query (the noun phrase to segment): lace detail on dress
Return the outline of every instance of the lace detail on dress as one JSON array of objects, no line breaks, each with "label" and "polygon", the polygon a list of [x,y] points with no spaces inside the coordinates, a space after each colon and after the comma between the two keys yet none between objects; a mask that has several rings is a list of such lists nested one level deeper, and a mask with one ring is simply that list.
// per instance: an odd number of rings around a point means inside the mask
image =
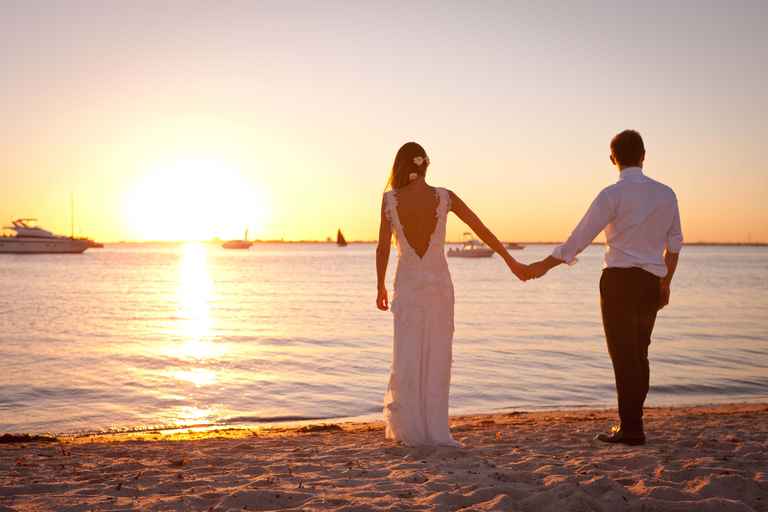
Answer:
[{"label": "lace detail on dress", "polygon": [[436,212],[437,218],[446,217],[451,208],[451,204],[450,193],[447,189],[442,188],[438,188],[437,192],[440,199]]},{"label": "lace detail on dress", "polygon": [[388,219],[392,225],[393,230],[397,230],[402,229],[397,211],[397,198],[395,193],[392,189],[384,194],[385,213],[386,213]]}]

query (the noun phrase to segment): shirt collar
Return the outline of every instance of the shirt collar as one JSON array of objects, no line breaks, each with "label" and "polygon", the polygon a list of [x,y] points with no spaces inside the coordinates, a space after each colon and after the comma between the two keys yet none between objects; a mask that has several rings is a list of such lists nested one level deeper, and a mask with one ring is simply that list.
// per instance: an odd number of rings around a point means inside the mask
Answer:
[{"label": "shirt collar", "polygon": [[640,177],[644,176],[643,171],[641,167],[628,167],[623,169],[620,173],[619,181],[620,181],[634,177]]}]

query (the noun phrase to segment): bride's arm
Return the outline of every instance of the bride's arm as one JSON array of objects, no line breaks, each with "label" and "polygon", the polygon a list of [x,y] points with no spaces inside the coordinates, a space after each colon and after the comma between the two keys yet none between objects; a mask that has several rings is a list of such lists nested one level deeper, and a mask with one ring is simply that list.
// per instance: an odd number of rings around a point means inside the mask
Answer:
[{"label": "bride's arm", "polygon": [[514,259],[489,228],[486,227],[480,219],[454,192],[450,191],[451,201],[451,210],[486,244],[504,259],[511,271],[520,279],[524,281],[530,278],[530,273],[527,265],[522,264]]},{"label": "bride's arm", "polygon": [[381,208],[381,217],[378,243],[376,251],[377,291],[376,304],[379,310],[386,311],[388,308],[388,299],[386,287],[386,272],[391,250],[391,242],[392,234],[390,221],[387,217],[385,209],[385,200],[383,197]]}]

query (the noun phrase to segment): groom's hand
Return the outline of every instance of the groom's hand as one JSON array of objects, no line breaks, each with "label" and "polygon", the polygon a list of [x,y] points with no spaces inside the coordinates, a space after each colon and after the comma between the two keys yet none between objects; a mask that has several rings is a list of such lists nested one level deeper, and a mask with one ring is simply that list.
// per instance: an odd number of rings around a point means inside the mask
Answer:
[{"label": "groom's hand", "polygon": [[548,269],[547,265],[545,264],[544,259],[533,263],[529,265],[530,272],[533,279],[537,279],[543,276],[547,273]]}]

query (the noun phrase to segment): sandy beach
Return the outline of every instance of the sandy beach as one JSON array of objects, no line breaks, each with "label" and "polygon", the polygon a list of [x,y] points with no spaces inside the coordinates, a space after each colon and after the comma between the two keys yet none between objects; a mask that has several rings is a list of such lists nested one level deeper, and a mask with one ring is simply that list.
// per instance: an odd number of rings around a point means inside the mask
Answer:
[{"label": "sandy beach", "polygon": [[642,447],[606,446],[591,440],[594,433],[611,427],[616,411],[594,410],[507,413],[452,418],[452,431],[465,448],[408,448],[384,440],[382,423],[344,423],[264,430],[221,430],[197,433],[175,432],[116,435],[0,445],[0,511],[86,510],[361,510],[648,511],[768,511],[768,404],[735,404],[706,407],[654,408],[647,410],[648,445]]}]

